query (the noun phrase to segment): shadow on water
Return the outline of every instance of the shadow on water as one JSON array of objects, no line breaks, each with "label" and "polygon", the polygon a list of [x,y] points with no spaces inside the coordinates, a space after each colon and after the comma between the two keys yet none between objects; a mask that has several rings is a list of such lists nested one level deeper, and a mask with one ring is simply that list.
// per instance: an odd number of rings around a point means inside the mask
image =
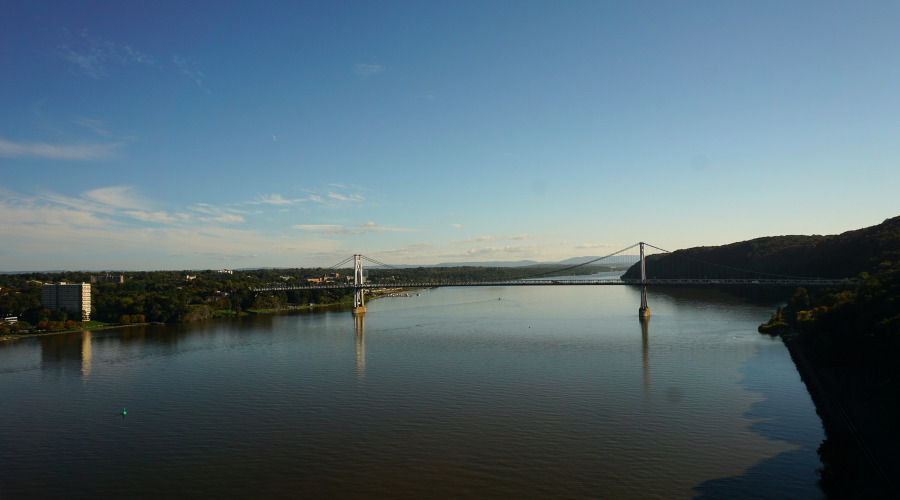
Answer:
[{"label": "shadow on water", "polygon": [[[730,287],[694,286],[652,286],[648,288],[648,293],[655,297],[663,297],[675,305],[684,305],[692,308],[698,303],[714,305],[725,305],[732,306],[749,305],[760,306],[773,309],[778,305],[782,304],[786,299],[785,294],[789,296],[794,289],[781,287],[744,287],[734,286]],[[652,311],[653,305],[652,300],[650,306]]]},{"label": "shadow on water", "polygon": [[811,428],[804,432],[797,432],[797,426],[791,424],[795,410],[798,406],[798,397],[807,397],[806,393],[791,393],[778,389],[777,382],[772,379],[762,356],[754,355],[739,369],[744,378],[741,383],[749,391],[759,393],[764,399],[751,405],[751,409],[742,416],[754,422],[748,427],[752,431],[771,440],[787,443],[797,448],[762,461],[747,470],[741,475],[710,480],[694,488],[700,499],[763,498],[772,498],[772,492],[778,492],[777,498],[794,498],[802,499],[826,498],[818,484],[812,484],[808,481],[798,481],[797,477],[809,477],[809,464],[819,464],[817,450],[822,438],[822,427]]},{"label": "shadow on water", "polygon": [[[110,352],[118,352],[126,356],[132,346],[154,345],[153,356],[173,354],[182,349],[186,340],[198,338],[211,333],[222,327],[244,329],[249,331],[270,330],[280,314],[265,314],[225,320],[211,320],[192,323],[170,324],[144,324],[109,328],[101,330],[82,331],[39,337],[41,368],[45,373],[56,373],[62,375],[68,372],[81,372],[83,376],[88,376],[91,372],[93,354],[98,350],[105,353],[105,359],[110,359]],[[285,312],[284,315],[319,315],[323,313],[349,311],[349,307],[335,305]],[[14,346],[15,342],[1,343],[0,347]]]}]

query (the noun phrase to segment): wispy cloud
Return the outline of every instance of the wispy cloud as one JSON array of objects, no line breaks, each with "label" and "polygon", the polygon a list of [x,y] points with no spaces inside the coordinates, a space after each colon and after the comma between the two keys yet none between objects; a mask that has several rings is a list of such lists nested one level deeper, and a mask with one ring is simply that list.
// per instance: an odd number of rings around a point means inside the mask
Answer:
[{"label": "wispy cloud", "polygon": [[[106,221],[90,211],[78,209],[73,207],[42,203],[37,200],[25,198],[15,198],[7,196],[0,200],[0,225],[21,227],[29,227],[38,225],[51,226],[65,226],[75,228],[99,228],[107,225]],[[20,232],[3,232],[6,234],[19,236]],[[4,243],[9,244],[10,239],[6,239]]]},{"label": "wispy cloud", "polygon": [[377,64],[359,63],[354,66],[354,73],[358,76],[362,78],[367,78],[375,75],[380,73],[384,71],[384,67]]},{"label": "wispy cloud", "polygon": [[328,224],[306,224],[302,225],[297,225],[291,226],[295,229],[312,232],[324,235],[353,235],[364,234],[366,231],[359,230],[340,225]]},{"label": "wispy cloud", "polygon": [[86,191],[74,197],[46,191],[32,197],[19,196],[9,192],[0,192],[0,199],[21,207],[29,207],[38,211],[70,211],[74,213],[89,214],[92,218],[84,220],[105,220],[108,225],[127,225],[129,220],[183,227],[204,223],[215,225],[222,224],[233,224],[246,222],[242,211],[228,207],[224,208],[202,203],[196,204],[183,211],[170,212],[153,208],[153,203],[145,199],[133,186],[111,186]]},{"label": "wispy cloud", "polygon": [[502,256],[512,254],[520,255],[523,254],[533,254],[535,247],[533,246],[491,246],[487,247],[472,248],[467,251],[467,255],[474,256],[474,255],[483,256],[487,255],[496,256]]},{"label": "wispy cloud", "polygon": [[173,214],[163,211],[145,212],[147,211],[125,211],[123,213],[137,220],[160,224],[171,224],[184,223],[189,221],[190,217],[188,214]]},{"label": "wispy cloud", "polygon": [[[263,247],[268,255],[278,255],[280,261],[299,252],[330,252],[336,246],[331,240],[267,233],[249,225],[233,226],[245,220],[238,210],[206,204],[197,204],[184,211],[169,211],[151,208],[155,203],[144,200],[133,187],[114,186],[88,190],[74,197],[45,191],[34,195],[22,195],[0,187],[0,234],[16,236],[4,240],[0,250],[4,253],[3,270],[13,270],[68,267],[74,269],[92,266],[103,268],[114,266],[166,268],[166,260],[174,253],[185,255],[188,260],[178,259],[179,265],[198,265],[210,259],[250,259]],[[138,253],[157,256],[156,263],[134,260]]]},{"label": "wispy cloud", "polygon": [[[58,56],[72,64],[76,71],[95,79],[101,79],[110,75],[116,68],[136,65],[162,68],[166,65],[158,61],[156,57],[141,51],[128,44],[106,39],[92,34],[85,29],[75,34],[65,31],[66,42],[57,46]],[[177,70],[196,84],[206,95],[211,93],[205,84],[206,76],[196,61],[180,55],[172,55],[170,60]],[[92,126],[85,122],[84,126]]]},{"label": "wispy cloud", "polygon": [[[378,258],[390,261],[395,264],[405,264],[408,259],[436,258],[434,252],[436,248],[433,244],[427,243],[415,243],[402,248],[395,248],[379,251],[377,252]],[[435,261],[430,263],[437,263]]]},{"label": "wispy cloud", "polygon": [[295,229],[310,231],[328,231],[338,229],[343,227],[339,225],[327,224],[309,224],[307,225],[297,225],[291,226]]},{"label": "wispy cloud", "polygon": [[510,240],[514,241],[521,240],[526,240],[534,238],[534,235],[526,234],[521,235],[507,236],[494,236],[486,235],[474,238],[472,238],[460,241],[459,244],[466,244],[480,242],[492,242]]},{"label": "wispy cloud", "polygon": [[198,217],[199,221],[211,223],[241,223],[246,222],[244,218],[238,211],[226,208],[222,208],[203,203],[198,203],[188,209],[203,215]]},{"label": "wispy cloud", "polygon": [[60,144],[15,142],[0,138],[0,156],[11,158],[40,158],[57,160],[86,161],[104,160],[114,157],[116,150],[124,143],[108,143],[104,144],[90,143],[82,143]]},{"label": "wispy cloud", "polygon": [[381,226],[374,222],[370,221],[351,227],[332,224],[311,224],[297,225],[291,226],[295,229],[316,232],[326,235],[356,235],[369,233],[386,232],[417,232],[417,229],[404,228],[393,226]]},{"label": "wispy cloud", "polygon": [[254,201],[244,202],[247,204],[261,204],[282,206],[291,205],[308,201],[320,201],[309,198],[299,198],[287,199],[279,194],[270,194],[268,195],[259,195]]},{"label": "wispy cloud", "polygon": [[365,223],[359,224],[357,227],[365,231],[370,232],[418,232],[418,229],[404,228],[397,227],[393,226],[380,226],[374,222],[370,221]]},{"label": "wispy cloud", "polygon": [[576,249],[585,249],[606,248],[614,248],[621,247],[621,244],[601,243],[583,243],[575,246]]},{"label": "wispy cloud", "polygon": [[114,134],[109,130],[109,126],[106,121],[83,117],[71,121],[77,125],[89,129],[98,135],[106,137],[112,136]]},{"label": "wispy cloud", "polygon": [[83,198],[117,208],[139,210],[143,210],[148,207],[148,203],[139,196],[133,186],[112,186],[110,187],[99,188],[84,192],[82,195]]},{"label": "wispy cloud", "polygon": [[359,202],[364,201],[365,198],[361,195],[357,194],[345,195],[333,192],[329,192],[327,196],[330,198],[341,201],[352,202]]},{"label": "wispy cloud", "polygon": [[205,74],[199,69],[198,65],[195,61],[176,55],[172,56],[172,61],[181,72],[184,75],[196,83],[198,87],[208,94],[210,94],[210,92],[204,85]]},{"label": "wispy cloud", "polygon": [[[249,205],[272,205],[286,207],[310,202],[331,207],[338,207],[347,204],[355,204],[365,201],[365,197],[361,194],[352,192],[342,193],[331,190],[325,196],[311,192],[304,197],[289,198],[277,193],[258,195],[255,199],[241,203]],[[332,184],[332,187],[344,188],[344,186]]]},{"label": "wispy cloud", "polygon": [[156,59],[128,45],[108,40],[95,36],[91,36],[88,30],[83,30],[67,43],[58,46],[59,54],[63,59],[71,63],[82,73],[95,79],[103,78],[107,73],[111,65],[122,66],[134,64],[143,65],[154,65]]}]

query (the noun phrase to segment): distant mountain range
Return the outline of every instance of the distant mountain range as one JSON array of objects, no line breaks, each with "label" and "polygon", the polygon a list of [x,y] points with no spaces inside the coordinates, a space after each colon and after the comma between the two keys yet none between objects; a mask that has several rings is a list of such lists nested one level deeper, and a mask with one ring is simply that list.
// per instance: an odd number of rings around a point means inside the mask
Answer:
[{"label": "distant mountain range", "polygon": [[[530,260],[508,261],[451,262],[447,262],[430,265],[414,265],[404,264],[391,266],[398,268],[439,267],[516,267],[539,266],[574,266],[600,258],[597,256],[583,256],[581,257],[575,257],[556,262],[541,262]],[[56,273],[71,272],[64,270],[53,270],[49,271],[0,271],[0,274]],[[118,270],[114,271],[110,270],[79,270],[74,272],[95,273],[113,273],[134,272],[132,271]],[[278,267],[244,268],[237,268],[232,270],[239,271],[247,271],[259,269],[291,269],[293,268],[280,266]],[[202,271],[203,269],[182,270],[185,271]],[[603,261],[595,264],[599,266],[604,265]],[[638,258],[635,256],[635,262]]]},{"label": "distant mountain range", "polygon": [[[513,267],[536,266],[571,266],[578,265],[601,258],[598,256],[584,256],[582,257],[575,257],[556,262],[540,262],[531,260],[509,261],[493,261],[471,262],[454,262],[442,263],[431,266],[407,266],[410,267],[461,267],[465,266],[478,267]],[[605,264],[597,261],[596,265],[600,266]],[[635,257],[634,261],[638,261],[638,257]]]}]

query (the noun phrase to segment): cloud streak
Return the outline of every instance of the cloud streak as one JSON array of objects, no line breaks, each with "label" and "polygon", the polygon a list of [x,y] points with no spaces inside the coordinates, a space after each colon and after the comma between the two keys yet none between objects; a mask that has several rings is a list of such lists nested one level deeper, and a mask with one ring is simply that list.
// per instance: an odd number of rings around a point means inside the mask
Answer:
[{"label": "cloud streak", "polygon": [[[72,65],[76,71],[97,80],[106,78],[115,67],[140,66],[162,67],[155,57],[136,49],[128,44],[114,41],[91,35],[88,30],[84,28],[74,36],[67,36],[67,42],[57,46],[58,56]],[[205,85],[206,76],[196,61],[180,55],[173,55],[170,59],[171,64],[183,75],[195,83],[206,95],[211,93]]]},{"label": "cloud streak", "polygon": [[82,193],[83,198],[117,208],[140,210],[147,209],[148,203],[139,197],[134,188],[130,186],[110,186],[112,187],[98,188]]},{"label": "cloud streak", "polygon": [[353,72],[359,77],[364,79],[375,75],[380,73],[384,71],[384,67],[377,64],[359,63],[354,66]]},{"label": "cloud streak", "polygon": [[[172,267],[167,262],[177,262],[178,269],[188,265],[201,267],[210,259],[249,259],[260,263],[252,256],[278,256],[275,261],[259,265],[276,265],[296,257],[297,253],[329,253],[337,246],[332,240],[268,232],[263,228],[246,224],[243,213],[232,208],[199,203],[180,212],[152,209],[153,203],[143,199],[132,186],[111,186],[85,191],[75,197],[46,192],[35,195],[22,195],[0,188],[0,234],[16,236],[3,239],[0,250],[4,257],[2,270],[21,270],[59,268],[82,269],[91,267],[98,268],[163,269]],[[173,259],[172,254],[187,256]]]},{"label": "cloud streak", "polygon": [[472,238],[460,241],[458,244],[464,244],[484,242],[493,242],[509,240],[516,241],[532,239],[534,238],[534,235],[526,234],[521,235],[505,236],[494,236],[486,235],[474,238]]},{"label": "cloud streak", "polygon": [[531,246],[492,246],[488,247],[472,248],[465,253],[471,256],[477,255],[480,256],[488,255],[499,256],[511,254],[515,254],[519,255],[527,253],[533,253],[535,247]]},{"label": "cloud streak", "polygon": [[205,74],[200,70],[196,62],[192,60],[176,55],[172,56],[172,61],[182,74],[186,76],[197,84],[198,87],[208,94],[210,94],[210,92],[204,85]]},{"label": "cloud streak", "polygon": [[381,226],[371,221],[351,227],[333,224],[315,225],[317,224],[302,224],[291,226],[295,229],[306,231],[315,232],[325,235],[357,235],[370,233],[387,232],[418,232],[419,230],[415,229],[390,226]]},{"label": "cloud streak", "polygon": [[58,144],[42,143],[32,143],[14,142],[0,138],[0,157],[15,158],[39,158],[55,160],[76,161],[95,161],[113,158],[117,150],[123,143],[109,143],[105,144],[89,143]]},{"label": "cloud streak", "polygon": [[576,249],[585,249],[608,248],[614,248],[621,247],[621,244],[601,243],[596,244],[590,243],[583,243],[575,246]]},{"label": "cloud streak", "polygon": [[351,202],[359,202],[364,201],[364,197],[358,194],[352,194],[348,196],[333,192],[329,192],[327,196],[332,199],[340,201]]},{"label": "cloud streak", "polygon": [[72,64],[82,73],[95,79],[101,79],[107,75],[108,69],[111,65],[124,66],[133,64],[142,65],[155,65],[154,58],[128,45],[90,36],[88,30],[83,30],[69,43],[58,45],[59,54],[61,58]]},{"label": "cloud streak", "polygon": [[305,198],[292,198],[288,199],[279,194],[270,194],[268,195],[260,195],[253,201],[244,202],[245,204],[256,205],[260,204],[265,205],[288,206],[311,201],[321,203],[322,201],[321,197],[316,196],[312,196]]},{"label": "cloud streak", "polygon": [[[334,191],[328,191],[326,195],[311,193],[305,197],[287,198],[280,194],[275,193],[259,195],[253,200],[240,203],[250,205],[272,205],[286,207],[299,204],[312,203],[334,207],[349,204],[357,204],[365,201],[365,197],[361,194],[357,193],[348,193],[344,194]],[[342,186],[333,186],[336,187],[344,187]]]}]

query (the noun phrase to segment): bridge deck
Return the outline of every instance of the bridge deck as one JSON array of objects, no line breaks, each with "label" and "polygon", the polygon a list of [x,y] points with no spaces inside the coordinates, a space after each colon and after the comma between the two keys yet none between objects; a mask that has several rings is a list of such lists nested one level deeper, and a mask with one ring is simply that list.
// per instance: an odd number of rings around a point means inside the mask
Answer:
[{"label": "bridge deck", "polygon": [[859,280],[843,279],[649,279],[645,280],[635,279],[617,279],[578,280],[564,279],[530,280],[419,282],[389,283],[368,283],[357,285],[350,283],[330,283],[310,285],[256,287],[253,291],[280,291],[301,290],[410,288],[497,286],[597,286],[618,285],[675,286],[698,285],[706,286],[727,285],[758,286],[843,286],[855,284]]}]

